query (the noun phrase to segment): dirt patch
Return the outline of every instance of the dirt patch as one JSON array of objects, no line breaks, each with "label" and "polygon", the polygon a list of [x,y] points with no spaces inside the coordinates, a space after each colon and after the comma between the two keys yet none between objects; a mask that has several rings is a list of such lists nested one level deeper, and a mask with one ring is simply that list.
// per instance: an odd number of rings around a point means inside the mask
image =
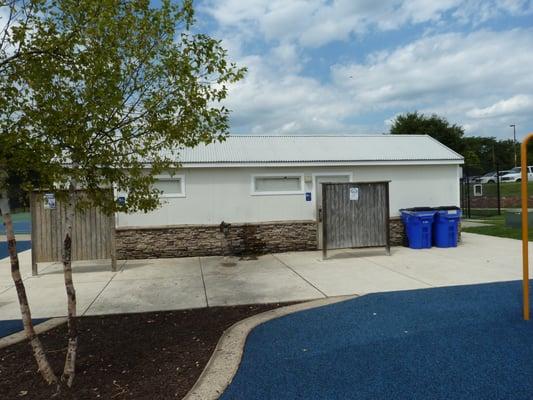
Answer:
[{"label": "dirt patch", "polygon": [[[73,390],[59,395],[56,399],[181,399],[195,383],[209,359],[222,333],[236,322],[252,315],[285,305],[277,304],[207,308],[191,310],[79,318],[80,340],[77,368],[77,376]],[[46,385],[36,371],[36,366],[28,344],[24,342],[0,350],[0,392],[5,399],[50,399],[55,390]],[[65,325],[44,333],[40,336],[55,371],[60,371],[64,361],[67,331]]]}]

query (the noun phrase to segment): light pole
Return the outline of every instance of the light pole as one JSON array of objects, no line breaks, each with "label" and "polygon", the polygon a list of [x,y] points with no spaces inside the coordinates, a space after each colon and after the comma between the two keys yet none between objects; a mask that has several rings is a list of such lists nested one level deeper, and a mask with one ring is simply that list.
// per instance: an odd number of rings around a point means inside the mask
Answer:
[{"label": "light pole", "polygon": [[517,167],[517,162],[516,145],[516,125],[514,124],[512,124],[509,126],[513,128],[513,142],[514,160],[514,167]]}]

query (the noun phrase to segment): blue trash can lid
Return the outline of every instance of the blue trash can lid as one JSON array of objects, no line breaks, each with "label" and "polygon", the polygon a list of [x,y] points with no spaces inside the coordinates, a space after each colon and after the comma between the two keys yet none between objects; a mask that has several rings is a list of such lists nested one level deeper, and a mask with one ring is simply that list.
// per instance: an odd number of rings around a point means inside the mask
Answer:
[{"label": "blue trash can lid", "polygon": [[410,208],[400,209],[400,211],[408,211],[412,212],[427,211],[434,211],[435,209],[431,207],[414,207]]},{"label": "blue trash can lid", "polygon": [[437,214],[442,217],[445,217],[449,219],[455,218],[459,219],[461,216],[461,210],[440,210],[442,211],[437,211]]},{"label": "blue trash can lid", "polygon": [[402,216],[410,216],[422,218],[429,218],[429,217],[433,218],[437,211],[433,210],[417,211],[408,211],[402,210]]},{"label": "blue trash can lid", "polygon": [[461,210],[460,207],[454,206],[439,206],[434,209],[441,211],[439,210]]}]

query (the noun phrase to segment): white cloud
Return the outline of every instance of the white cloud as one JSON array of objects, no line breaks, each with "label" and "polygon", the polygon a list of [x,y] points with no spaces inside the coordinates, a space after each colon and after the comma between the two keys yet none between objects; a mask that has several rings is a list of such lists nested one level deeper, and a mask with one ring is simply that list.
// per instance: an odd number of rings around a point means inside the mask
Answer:
[{"label": "white cloud", "polygon": [[288,73],[280,74],[276,66],[268,61],[268,57],[250,56],[240,60],[243,64],[247,65],[249,72],[246,78],[231,88],[227,106],[233,110],[232,117],[233,127],[248,133],[306,133],[347,131],[348,127],[340,121],[354,111],[352,106],[341,96],[336,93],[335,88],[326,86],[314,79],[300,76],[295,73]]},{"label": "white cloud", "polygon": [[363,34],[373,29],[382,30],[400,29],[402,26],[429,22],[436,23],[442,20],[447,14],[451,14],[455,21],[464,24],[477,24],[501,15],[524,15],[533,13],[533,2],[529,0],[392,0],[385,1],[365,0],[288,0],[207,0],[202,9],[213,17],[223,28],[246,33],[247,40],[254,40],[258,35],[266,40],[293,41],[304,47],[315,47],[339,40],[347,40],[350,36]]},{"label": "white cloud", "polygon": [[[505,32],[480,31],[468,34],[453,33],[428,36],[392,50],[369,55],[364,62],[339,64],[331,67],[331,80],[326,83],[314,78],[302,76],[299,68],[291,69],[287,67],[298,59],[298,49],[289,44],[274,48],[267,54],[243,57],[239,61],[250,68],[246,79],[230,89],[229,106],[234,111],[233,126],[241,131],[263,133],[364,132],[388,130],[387,120],[399,113],[416,109],[428,113],[435,112],[463,125],[473,134],[498,134],[507,122],[521,124],[533,123],[531,116],[533,97],[520,93],[533,93],[530,67],[533,63],[533,29],[516,29]],[[358,118],[364,119],[369,113],[382,113],[387,115],[381,125],[363,126],[353,125]]]},{"label": "white cloud", "polygon": [[0,4],[0,54],[2,54],[2,51],[7,47],[5,41],[6,40],[3,40],[5,30],[8,23],[9,17],[9,10],[7,6],[1,6]]},{"label": "white cloud", "polygon": [[[213,17],[218,25],[214,36],[223,38],[232,58],[250,69],[247,78],[231,88],[228,103],[233,112],[233,129],[239,132],[277,133],[352,132],[386,132],[395,115],[412,110],[443,115],[452,122],[464,125],[469,133],[484,135],[500,135],[502,128],[511,123],[533,125],[531,97],[533,90],[530,68],[533,63],[533,28],[496,31],[479,30],[479,24],[502,16],[512,23],[512,16],[533,15],[533,0],[284,0],[204,0],[201,10]],[[331,61],[316,48],[329,43],[363,39],[377,31],[401,30],[418,24],[424,24],[424,36],[396,48],[383,48],[357,59],[346,51],[340,60]],[[317,64],[321,72],[310,72]],[[473,29],[478,31],[462,33],[455,32]]]},{"label": "white cloud", "polygon": [[25,15],[27,5],[25,6],[20,2],[0,2],[0,56],[10,56],[15,52],[15,48],[12,43],[12,31],[14,27],[19,26]]},{"label": "white cloud", "polygon": [[367,62],[333,66],[333,75],[335,83],[346,88],[361,104],[365,104],[368,110],[378,108],[395,110],[393,114],[383,122],[386,126],[397,113],[418,109],[425,113],[436,113],[464,126],[468,133],[480,135],[506,135],[501,129],[511,123],[525,125],[533,123],[531,116],[533,109],[532,97],[519,94],[533,92],[533,82],[529,68],[533,61],[533,30],[516,29],[504,32],[481,31],[468,34],[443,34],[423,38],[384,54],[369,56]]},{"label": "white cloud", "polygon": [[281,71],[290,73],[302,71],[303,65],[307,60],[304,54],[294,44],[284,43],[271,49],[269,57],[270,63],[273,63],[275,67]]},{"label": "white cloud", "polygon": [[356,63],[333,66],[332,72],[335,83],[348,89],[362,102],[368,104],[380,104],[384,106],[399,105],[410,106],[430,103],[453,96],[457,99],[466,99],[481,96],[497,97],[502,95],[523,91],[525,87],[533,89],[530,71],[530,66],[533,61],[533,30],[515,30],[504,32],[481,31],[468,34],[445,34],[422,38],[388,53],[377,56],[371,55],[365,63]]},{"label": "white cloud", "polygon": [[492,118],[513,115],[518,115],[526,113],[531,113],[533,110],[533,96],[529,95],[521,94],[497,102],[487,107],[481,108],[475,108],[467,111],[466,116],[474,118]]},{"label": "white cloud", "polygon": [[476,25],[496,17],[503,14],[507,14],[511,16],[527,15],[533,13],[533,2],[530,0],[504,0],[496,1],[474,0],[470,0],[465,2],[453,12],[453,16],[460,22],[465,23],[471,23]]}]

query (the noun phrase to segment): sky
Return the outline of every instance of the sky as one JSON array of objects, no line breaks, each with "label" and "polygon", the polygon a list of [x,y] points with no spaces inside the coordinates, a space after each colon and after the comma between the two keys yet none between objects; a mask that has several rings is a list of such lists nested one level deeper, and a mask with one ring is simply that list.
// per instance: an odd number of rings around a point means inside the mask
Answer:
[{"label": "sky", "polygon": [[416,110],[425,114],[435,113],[463,127],[468,135],[512,138],[511,124],[516,124],[518,138],[533,130],[533,0],[196,0],[197,29],[221,40],[231,60],[249,69],[246,78],[231,87],[225,104],[232,110],[231,132],[235,134],[376,134],[388,132],[392,121],[397,115]]}]

